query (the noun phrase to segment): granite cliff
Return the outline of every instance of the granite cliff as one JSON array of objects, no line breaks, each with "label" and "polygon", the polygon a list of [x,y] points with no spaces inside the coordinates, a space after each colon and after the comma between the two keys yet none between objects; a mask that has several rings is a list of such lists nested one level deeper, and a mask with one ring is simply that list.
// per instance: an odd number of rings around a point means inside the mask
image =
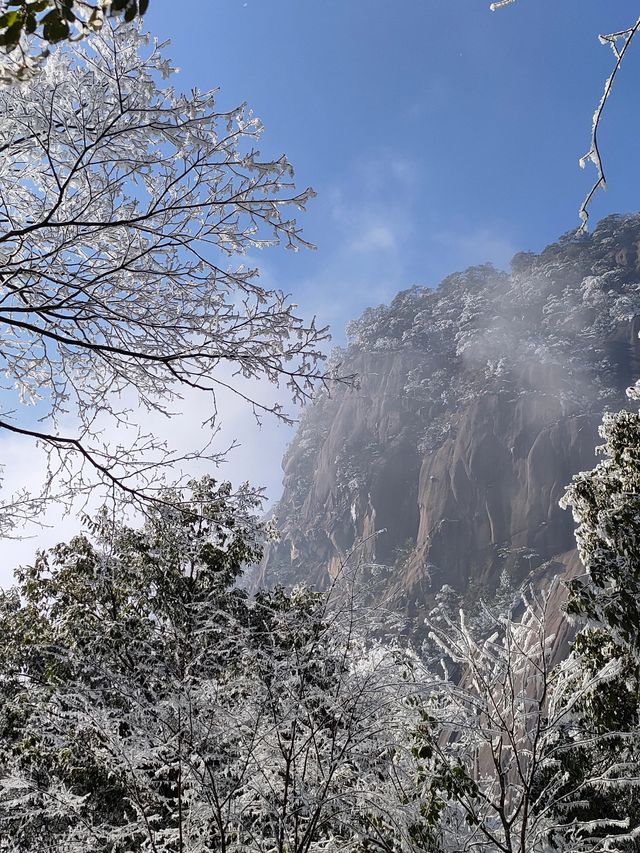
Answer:
[{"label": "granite cliff", "polygon": [[625,388],[640,377],[640,216],[609,216],[589,235],[568,234],[539,254],[516,254],[509,274],[482,265],[448,277],[436,289],[416,287],[399,294],[390,305],[369,309],[349,327],[349,348],[334,354],[343,372],[358,374],[359,387],[322,393],[306,411],[284,461],[284,489],[276,513],[283,536],[266,554],[262,580],[308,581],[323,585],[348,558],[370,568],[411,616],[418,617],[445,583],[471,601],[494,592],[500,582],[519,583],[525,575],[560,570],[577,571],[571,516],[557,505],[572,474],[594,465],[598,425],[603,411],[625,406]]}]

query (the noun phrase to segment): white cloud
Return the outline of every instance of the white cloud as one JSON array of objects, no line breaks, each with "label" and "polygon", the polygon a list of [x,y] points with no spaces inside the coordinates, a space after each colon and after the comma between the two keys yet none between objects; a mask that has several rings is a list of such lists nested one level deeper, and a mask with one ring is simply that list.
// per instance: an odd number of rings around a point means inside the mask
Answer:
[{"label": "white cloud", "polygon": [[365,229],[356,239],[352,241],[349,247],[353,252],[364,252],[395,251],[398,247],[398,238],[390,224],[381,222],[382,223],[371,223]]},{"label": "white cloud", "polygon": [[[247,481],[258,487],[264,486],[267,502],[272,502],[279,497],[282,477],[281,462],[285,447],[292,438],[293,428],[285,426],[273,416],[265,414],[259,427],[248,403],[229,390],[222,387],[217,395],[218,428],[213,440],[213,449],[222,453],[235,443],[222,464],[216,468],[207,459],[196,459],[173,471],[176,480],[184,473],[193,477],[207,473],[237,485]],[[194,451],[206,444],[211,435],[211,428],[203,424],[214,413],[209,395],[192,391],[171,407],[176,413],[170,419],[156,413],[138,412],[138,418],[143,430],[166,439],[169,447],[182,452]],[[2,561],[0,565],[0,586],[10,586],[16,565],[30,563],[38,550],[68,539],[82,529],[77,513],[86,507],[78,502],[71,513],[66,515],[55,504],[39,521],[42,526],[33,525],[15,533],[26,537],[22,539],[3,539],[2,544]],[[2,476],[2,495],[5,500],[17,490],[25,488],[36,494],[40,491],[46,472],[45,454],[30,439],[0,433],[0,457],[5,461]],[[248,383],[232,377],[230,369],[217,374],[222,380],[232,383],[265,404],[280,402],[295,415],[297,410],[289,404],[289,393],[265,381]],[[126,443],[126,437],[112,428],[104,434],[105,441]],[[88,512],[96,509],[99,502],[96,498],[86,508]],[[72,424],[65,424],[65,432],[73,435]]]},{"label": "white cloud", "polygon": [[332,324],[334,337],[341,342],[343,329],[347,321],[359,315],[365,307],[388,301],[400,290],[411,285],[406,269],[406,257],[415,238],[412,212],[415,193],[421,191],[424,178],[424,165],[386,151],[370,153],[352,164],[349,188],[335,186],[324,194],[324,205],[334,225],[331,247],[323,250],[323,262],[316,272],[301,283],[299,299],[305,312],[315,312],[322,322]]},{"label": "white cloud", "polygon": [[386,150],[370,153],[362,158],[354,165],[354,180],[351,186],[357,186],[359,197],[370,201],[376,198],[381,202],[385,199],[388,203],[390,197],[398,191],[411,194],[424,177],[424,164],[415,159]]},{"label": "white cloud", "polygon": [[[13,535],[17,538],[1,539],[0,588],[11,585],[14,570],[18,565],[32,562],[37,550],[44,547],[48,547],[67,538],[79,529],[76,520],[66,515],[58,508],[51,507],[49,511],[31,525],[16,529]],[[38,494],[42,487],[46,471],[46,460],[44,452],[36,447],[34,442],[26,437],[4,434],[0,441],[0,458],[4,459],[2,474],[2,499],[8,501],[10,497],[23,489],[27,489],[33,494]]]}]

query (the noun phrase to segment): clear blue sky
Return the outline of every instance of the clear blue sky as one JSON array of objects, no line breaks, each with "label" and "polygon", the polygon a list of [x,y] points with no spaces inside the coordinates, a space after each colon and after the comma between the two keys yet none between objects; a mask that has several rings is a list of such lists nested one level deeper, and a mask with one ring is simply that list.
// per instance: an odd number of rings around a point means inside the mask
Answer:
[{"label": "clear blue sky", "polygon": [[[503,268],[516,250],[537,250],[578,224],[577,208],[594,177],[593,169],[580,170],[577,162],[588,146],[591,116],[613,62],[611,50],[598,43],[597,35],[630,25],[638,12],[636,0],[522,0],[494,14],[483,0],[153,0],[145,25],[161,39],[171,38],[169,53],[182,70],[175,82],[178,87],[220,87],[224,107],[246,100],[266,126],[262,149],[268,155],[286,152],[296,169],[298,186],[312,185],[319,194],[303,219],[306,236],[319,246],[317,252],[289,253],[272,249],[258,258],[269,282],[292,294],[304,312],[331,324],[336,342],[343,343],[345,323],[368,305],[390,300],[397,291],[415,284],[433,285],[451,271],[488,260]],[[640,42],[631,53],[607,110],[601,138],[610,189],[593,203],[592,223],[609,212],[634,210],[640,206],[637,159],[639,132]],[[288,434],[267,427],[260,440],[242,436],[246,447],[256,441],[272,448],[247,473],[277,493],[280,453]]]}]

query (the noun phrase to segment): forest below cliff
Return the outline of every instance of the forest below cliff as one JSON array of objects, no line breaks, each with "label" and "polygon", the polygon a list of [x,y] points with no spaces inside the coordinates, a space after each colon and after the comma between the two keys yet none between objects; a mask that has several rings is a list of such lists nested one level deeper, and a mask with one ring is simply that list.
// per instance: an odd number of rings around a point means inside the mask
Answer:
[{"label": "forest below cliff", "polygon": [[[139,526],[115,521],[106,508],[85,523],[85,531],[16,570],[16,586],[0,594],[0,850],[16,853],[226,851],[435,853],[636,850],[640,827],[636,779],[640,773],[638,563],[640,471],[640,416],[623,393],[637,360],[639,216],[607,218],[588,236],[569,235],[539,255],[516,256],[511,276],[485,266],[449,277],[435,290],[413,288],[352,324],[350,349],[333,357],[360,369],[359,385],[321,394],[307,411],[285,462],[284,535],[272,520],[258,521],[259,495],[204,477],[160,494]],[[308,532],[302,523],[321,488],[331,493],[314,525],[337,550],[344,513],[351,533],[343,552],[300,552]],[[403,548],[383,564],[375,524],[382,512]],[[408,500],[419,500],[413,534],[401,512]],[[429,535],[420,542],[420,513],[437,520]],[[604,446],[593,468],[596,423]],[[272,561],[285,550],[292,557],[285,571]],[[412,479],[423,492],[402,493]]]}]

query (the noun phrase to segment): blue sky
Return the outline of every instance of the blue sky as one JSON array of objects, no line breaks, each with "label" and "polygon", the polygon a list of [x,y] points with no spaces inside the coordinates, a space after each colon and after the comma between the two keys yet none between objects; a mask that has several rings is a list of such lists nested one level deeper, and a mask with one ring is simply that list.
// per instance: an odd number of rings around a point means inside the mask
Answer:
[{"label": "blue sky", "polygon": [[[262,152],[269,156],[286,153],[296,168],[298,186],[312,185],[319,194],[302,219],[306,237],[318,245],[317,252],[267,251],[257,257],[266,282],[291,294],[303,313],[331,325],[335,342],[344,343],[344,324],[368,306],[390,300],[398,290],[417,284],[434,285],[449,272],[489,260],[504,268],[515,251],[539,249],[578,224],[577,210],[594,177],[592,168],[581,172],[577,159],[588,149],[591,117],[614,59],[610,50],[599,44],[596,34],[624,28],[635,20],[638,0],[523,0],[492,14],[487,0],[159,0],[152,0],[145,27],[160,38],[173,41],[167,52],[182,69],[173,82],[180,89],[220,87],[220,105],[226,109],[246,100],[265,125]],[[609,213],[635,210],[640,206],[637,165],[639,130],[640,42],[633,48],[607,110],[600,138],[610,190],[598,195],[592,209],[592,222]],[[266,485],[270,500],[279,497],[281,456],[292,432],[270,420],[259,432],[247,411],[231,399],[222,401],[223,425],[220,448],[236,438],[242,446],[231,454],[221,476]],[[55,543],[79,528],[76,519],[67,519],[30,541],[4,545],[5,569],[31,558],[37,545]],[[185,401],[186,420],[171,426],[175,437],[197,447],[199,422],[209,415],[200,401]],[[7,490],[28,480],[24,467],[39,470],[26,445],[6,446],[2,458],[19,460],[5,482]]]},{"label": "blue sky", "polygon": [[[539,248],[577,224],[576,209],[593,176],[591,170],[580,171],[576,160],[587,149],[591,115],[612,62],[612,52],[597,42],[597,33],[618,29],[634,21],[638,3],[585,0],[521,0],[497,13],[483,0],[181,0],[153,0],[146,24],[153,33],[173,41],[169,51],[182,70],[177,85],[220,86],[224,105],[246,100],[265,123],[264,152],[286,152],[296,167],[299,185],[311,184],[319,194],[304,220],[306,235],[318,245],[317,253],[265,255],[264,261],[283,287],[333,322],[339,340],[344,321],[368,305],[414,283],[432,284],[456,268],[488,259],[503,265],[514,250]],[[602,139],[611,190],[593,205],[594,220],[609,212],[636,208],[639,178],[634,171],[638,135],[637,100],[640,60],[631,55],[607,113]]]},{"label": "blue sky", "polygon": [[[220,87],[224,107],[246,100],[266,126],[262,150],[269,155],[286,152],[296,169],[298,186],[312,185],[319,194],[303,219],[306,236],[319,246],[316,252],[269,251],[259,257],[267,281],[292,294],[304,313],[331,325],[335,342],[344,342],[344,324],[367,306],[390,300],[397,291],[415,284],[434,285],[451,271],[488,260],[504,268],[516,250],[538,250],[578,224],[577,210],[594,177],[593,169],[580,170],[577,159],[588,149],[591,117],[613,63],[612,52],[597,41],[597,34],[623,28],[634,22],[638,4],[629,0],[523,0],[495,13],[484,0],[267,0],[154,0],[145,23],[151,32],[173,43],[167,51],[181,68],[176,86]],[[637,107],[640,61],[640,43],[630,55],[607,110],[600,138],[610,190],[595,198],[591,223],[607,213],[637,209],[640,179],[635,168],[640,126]],[[279,457],[291,433],[270,423],[256,434],[244,414],[230,409],[227,429],[239,434],[245,449],[232,456],[226,475],[266,484],[271,498],[277,497],[280,479]]]}]

